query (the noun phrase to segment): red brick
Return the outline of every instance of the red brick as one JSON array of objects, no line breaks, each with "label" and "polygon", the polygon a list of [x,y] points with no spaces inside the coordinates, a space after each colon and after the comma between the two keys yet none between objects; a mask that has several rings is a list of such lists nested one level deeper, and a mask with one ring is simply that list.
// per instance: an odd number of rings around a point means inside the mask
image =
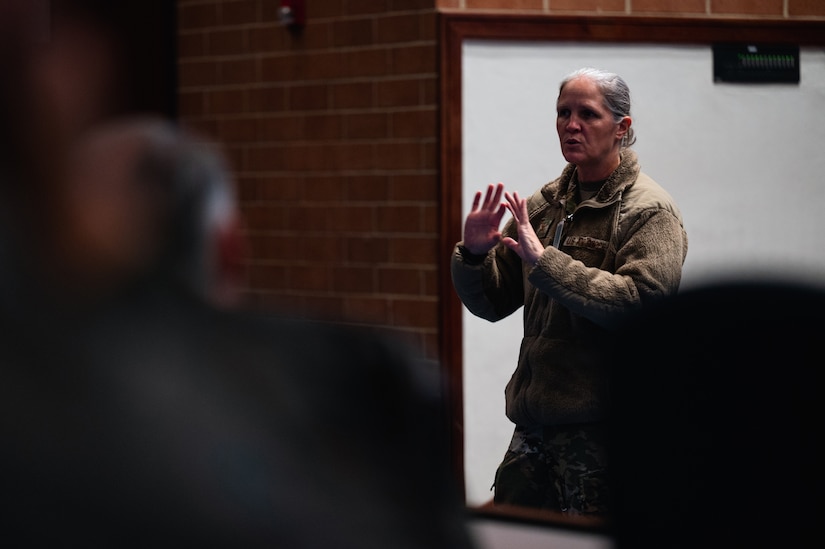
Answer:
[{"label": "red brick", "polygon": [[347,115],[345,117],[346,137],[352,139],[379,138],[384,138],[388,137],[389,131],[389,115],[382,113],[376,113],[363,113]]},{"label": "red brick", "polygon": [[277,288],[284,287],[286,282],[286,272],[281,266],[253,264],[248,270],[249,284],[253,291],[258,288]]},{"label": "red brick", "polygon": [[218,131],[222,140],[229,141],[236,143],[248,143],[257,141],[257,119],[249,117],[243,117],[241,118],[229,118],[218,121]]},{"label": "red brick", "polygon": [[389,143],[381,143],[376,145],[375,161],[372,167],[379,169],[391,169],[400,170],[422,168],[422,151],[420,145],[417,141],[397,141]]},{"label": "red brick", "polygon": [[359,263],[382,263],[387,261],[389,257],[388,252],[388,242],[387,238],[376,236],[355,236],[349,237],[345,240],[345,259],[350,262]]},{"label": "red brick", "polygon": [[328,291],[331,287],[331,282],[334,270],[328,267],[320,267],[316,265],[306,266],[301,266],[293,265],[286,268],[290,288],[307,291]]},{"label": "red brick", "polygon": [[313,20],[301,30],[297,41],[294,34],[289,32],[282,27],[279,32],[286,40],[285,45],[290,47],[297,51],[306,51],[328,49],[333,46],[333,27],[336,21],[332,20],[321,21]]},{"label": "red brick", "polygon": [[331,162],[328,167],[333,170],[361,170],[374,169],[376,165],[374,158],[373,146],[369,143],[351,142],[342,142],[329,147],[325,147],[320,150],[318,154],[329,154]]},{"label": "red brick", "polygon": [[[380,201],[387,201],[389,193],[389,177],[382,175],[371,175],[364,175],[352,176],[344,178],[342,185],[345,189],[346,198],[351,200],[371,202]],[[335,180],[341,182],[340,178]]]},{"label": "red brick", "polygon": [[429,298],[419,298],[417,299],[393,299],[391,308],[393,324],[406,326],[421,327],[438,326],[439,309],[437,300]]},{"label": "red brick", "polygon": [[368,107],[373,105],[375,82],[371,81],[367,81],[336,83],[330,85],[332,96],[332,103],[331,107],[337,109],[347,109]]},{"label": "red brick", "polygon": [[421,104],[421,82],[421,78],[416,77],[414,78],[406,78],[381,81],[376,84],[376,88],[377,98],[376,102],[378,106],[383,107],[416,106]]},{"label": "red brick", "polygon": [[632,4],[632,13],[651,12],[649,13],[663,12],[689,14],[697,13],[704,14],[706,11],[706,0],[633,0]]},{"label": "red brick", "polygon": [[258,72],[256,59],[228,59],[218,62],[219,71],[221,82],[225,85],[254,83],[257,79]]},{"label": "red brick", "polygon": [[405,233],[413,233],[421,231],[422,223],[422,214],[420,206],[402,206],[396,205],[383,207],[377,213],[376,229],[382,232],[396,233],[400,232]]},{"label": "red brick", "polygon": [[287,92],[287,101],[290,109],[295,110],[319,110],[328,108],[328,86],[321,84],[313,84],[311,85],[300,85],[289,88]]},{"label": "red brick", "polygon": [[391,49],[392,57],[392,64],[393,74],[409,74],[432,73],[436,72],[436,50],[435,45],[427,44],[426,45],[406,46],[399,47]]},{"label": "red brick", "polygon": [[266,229],[270,230],[280,228],[285,214],[284,207],[276,204],[257,204],[253,205],[245,205],[243,208],[244,219],[247,226],[251,231]]},{"label": "red brick", "polygon": [[273,23],[265,26],[258,26],[247,29],[248,53],[255,53],[259,52],[263,53],[283,50],[287,42],[287,35],[283,32],[283,28],[278,24]]},{"label": "red brick", "polygon": [[335,47],[350,47],[367,45],[373,43],[373,31],[374,23],[373,19],[348,19],[334,22],[332,26],[332,45]]},{"label": "red brick", "polygon": [[248,148],[246,155],[246,160],[242,168],[246,171],[259,171],[282,170],[286,162],[286,152],[282,147],[270,146]]},{"label": "red brick", "polygon": [[791,16],[814,16],[825,17],[825,3],[821,0],[788,0],[788,14]]},{"label": "red brick", "polygon": [[337,266],[335,269],[335,276],[332,283],[334,292],[370,294],[376,292],[376,286],[374,282],[374,270],[370,267],[348,267]]},{"label": "red brick", "polygon": [[231,90],[223,90],[209,91],[205,93],[206,109],[213,114],[242,113],[245,109],[245,92],[240,89],[235,89]]},{"label": "red brick", "polygon": [[422,96],[421,103],[427,105],[437,105],[439,100],[438,78],[434,77],[424,76],[419,78],[422,90]]},{"label": "red brick", "polygon": [[439,280],[439,274],[437,269],[434,265],[424,270],[423,274],[424,294],[432,296],[438,296],[440,287]]},{"label": "red brick", "polygon": [[440,199],[437,174],[433,173],[431,174],[413,174],[393,175],[390,180],[388,193],[390,198],[394,200],[418,200],[435,201]]},{"label": "red brick", "polygon": [[325,202],[339,202],[346,199],[346,190],[342,184],[340,177],[332,175],[321,175],[317,176],[305,177],[302,184],[303,190],[301,197],[303,201],[324,203]]},{"label": "red brick", "polygon": [[220,18],[220,23],[224,25],[234,25],[254,23],[260,20],[259,0],[234,0],[230,1],[225,1],[221,3]]},{"label": "red brick", "polygon": [[354,233],[360,232],[367,233],[373,231],[372,215],[371,208],[359,206],[335,205],[325,205],[300,208],[292,208],[287,214],[291,222],[291,226],[300,231],[329,231],[337,233],[343,232]]},{"label": "red brick", "polygon": [[344,54],[338,59],[340,70],[345,70],[347,76],[352,78],[359,77],[369,77],[384,76],[389,72],[391,65],[390,55],[386,49],[382,48],[378,49],[367,49],[351,51]]},{"label": "red brick", "polygon": [[347,320],[365,322],[370,322],[380,324],[389,324],[391,319],[390,305],[386,299],[366,296],[349,296],[344,299],[343,315]]},{"label": "red brick", "polygon": [[321,1],[313,0],[306,0],[306,9],[307,25],[311,24],[313,20],[346,15],[348,12],[345,6],[348,4],[349,0],[325,0]]},{"label": "red brick", "polygon": [[404,295],[405,294],[420,295],[422,286],[420,270],[409,268],[384,268],[378,270],[378,291],[383,293]]},{"label": "red brick", "polygon": [[263,201],[277,201],[279,205],[289,206],[285,203],[291,201],[296,201],[303,197],[304,186],[306,185],[304,178],[279,177],[279,178],[260,177],[258,187],[258,198]]},{"label": "red brick", "polygon": [[377,14],[381,14],[387,12],[389,9],[390,0],[348,0],[346,5],[348,15]]},{"label": "red brick", "polygon": [[434,12],[434,0],[396,0],[389,3],[387,11],[401,11],[424,10],[428,10]]},{"label": "red brick", "polygon": [[296,60],[300,65],[301,72],[298,73],[308,80],[327,80],[331,78],[341,78],[353,76],[346,70],[349,64],[350,52],[336,51],[326,51],[324,52],[310,52]]},{"label": "red brick", "polygon": [[303,62],[305,56],[301,55],[290,56],[283,55],[264,57],[260,60],[261,74],[261,82],[269,82],[281,85],[286,82],[303,79],[305,71]]},{"label": "red brick", "polygon": [[436,238],[429,238],[413,236],[411,237],[395,238],[390,241],[390,261],[395,263],[406,264],[421,264],[423,265],[437,263],[438,257],[438,243]]},{"label": "red brick", "polygon": [[783,4],[784,0],[711,0],[710,14],[731,14],[754,15],[772,15],[781,16],[783,12]]},{"label": "red brick", "polygon": [[277,85],[268,85],[264,87],[247,88],[247,95],[248,107],[250,112],[278,112],[287,109],[287,90],[283,86]]},{"label": "red brick", "polygon": [[[590,11],[599,13],[602,12],[625,12],[625,0],[552,0],[550,3],[550,11]],[[635,10],[634,2],[630,2]]]},{"label": "red brick", "polygon": [[340,263],[342,256],[342,242],[340,236],[327,234],[323,235],[305,235],[300,239],[299,252],[298,257],[308,262],[312,262],[327,265]]},{"label": "red brick", "polygon": [[258,118],[256,122],[256,136],[262,143],[305,139],[305,118],[302,116],[290,116],[285,116]]},{"label": "red brick", "polygon": [[422,140],[421,146],[422,164],[421,169],[426,170],[436,170],[439,164],[440,152],[437,147],[437,141],[434,139]]},{"label": "red brick", "polygon": [[419,110],[396,112],[392,114],[392,136],[398,138],[423,137],[430,137],[436,134],[438,126],[437,118],[438,114],[434,106]]},{"label": "red brick", "polygon": [[419,40],[421,36],[420,28],[421,18],[418,13],[413,12],[403,14],[386,16],[377,18],[375,22],[376,28],[376,32],[375,43],[389,43],[410,42]]},{"label": "red brick", "polygon": [[[543,0],[510,0],[506,1],[498,0],[465,0],[466,9],[471,10],[478,9],[482,10],[489,9],[533,10],[543,10]],[[556,4],[556,0],[551,1],[551,7]],[[588,0],[581,0],[581,3],[586,4]]]},{"label": "red brick", "polygon": [[421,231],[425,233],[437,234],[440,228],[440,220],[439,215],[440,211],[437,205],[433,204],[434,205],[423,205],[421,215]]},{"label": "red brick", "polygon": [[205,33],[206,54],[215,56],[222,55],[239,55],[246,54],[248,50],[248,43],[245,31],[240,29],[232,29],[228,30],[216,30]]}]

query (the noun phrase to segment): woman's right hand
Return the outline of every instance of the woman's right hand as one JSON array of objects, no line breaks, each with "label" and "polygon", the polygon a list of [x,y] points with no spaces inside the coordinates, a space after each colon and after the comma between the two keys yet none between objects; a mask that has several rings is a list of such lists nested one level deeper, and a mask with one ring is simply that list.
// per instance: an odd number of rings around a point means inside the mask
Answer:
[{"label": "woman's right hand", "polygon": [[505,204],[501,201],[504,188],[503,182],[496,185],[490,184],[485,193],[483,203],[481,199],[481,190],[475,194],[471,210],[467,216],[464,224],[463,245],[472,253],[478,255],[484,255],[500,241],[501,237],[499,226],[506,209]]}]

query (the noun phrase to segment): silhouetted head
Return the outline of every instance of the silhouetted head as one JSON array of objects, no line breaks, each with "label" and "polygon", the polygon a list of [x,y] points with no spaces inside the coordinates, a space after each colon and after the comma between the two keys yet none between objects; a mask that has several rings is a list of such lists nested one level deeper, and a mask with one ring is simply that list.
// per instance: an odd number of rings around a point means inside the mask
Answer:
[{"label": "silhouetted head", "polygon": [[57,254],[75,291],[98,292],[150,279],[178,285],[209,301],[221,304],[233,304],[240,289],[242,256],[239,220],[233,179],[223,156],[215,145],[162,119],[152,117],[113,120],[92,129],[81,136],[68,155],[63,192],[63,222],[58,233]]},{"label": "silhouetted head", "polygon": [[611,420],[611,463],[619,548],[695,548],[803,546],[816,535],[823,505],[817,500],[823,484],[821,435],[825,422],[822,393],[822,335],[825,331],[825,290],[784,283],[723,283],[687,290],[628,323],[618,336],[611,353],[613,400]]}]

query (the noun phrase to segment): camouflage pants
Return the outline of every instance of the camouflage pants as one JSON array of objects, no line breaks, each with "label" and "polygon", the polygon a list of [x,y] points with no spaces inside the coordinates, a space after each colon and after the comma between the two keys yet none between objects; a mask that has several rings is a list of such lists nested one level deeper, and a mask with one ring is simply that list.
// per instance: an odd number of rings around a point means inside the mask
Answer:
[{"label": "camouflage pants", "polygon": [[579,515],[602,515],[607,513],[607,469],[604,427],[598,424],[581,424],[544,427],[516,427],[510,446],[496,473],[494,488],[494,502],[506,504],[532,507]]}]

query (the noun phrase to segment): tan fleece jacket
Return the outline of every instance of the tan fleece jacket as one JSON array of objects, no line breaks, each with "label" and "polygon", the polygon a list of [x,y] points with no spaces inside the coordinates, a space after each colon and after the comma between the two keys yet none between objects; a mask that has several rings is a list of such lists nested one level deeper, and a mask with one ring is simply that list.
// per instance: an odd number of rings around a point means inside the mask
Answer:
[{"label": "tan fleece jacket", "polygon": [[[551,425],[602,420],[608,402],[607,371],[600,357],[607,331],[626,315],[662,297],[677,293],[687,249],[687,237],[680,213],[669,193],[641,171],[636,154],[630,149],[623,151],[621,163],[593,198],[576,205],[576,166],[568,165],[559,178],[545,185],[527,200],[531,223],[546,247],[535,267],[523,263],[516,253],[500,243],[482,258],[463,253],[462,241],[455,246],[451,266],[453,284],[464,305],[475,315],[493,322],[504,318],[523,306],[524,333],[517,366],[505,390],[507,416],[518,425]],[[512,219],[505,226],[502,234],[518,238]],[[643,352],[638,345],[630,343],[616,352]],[[558,225],[563,220],[557,249],[553,244]]]}]

